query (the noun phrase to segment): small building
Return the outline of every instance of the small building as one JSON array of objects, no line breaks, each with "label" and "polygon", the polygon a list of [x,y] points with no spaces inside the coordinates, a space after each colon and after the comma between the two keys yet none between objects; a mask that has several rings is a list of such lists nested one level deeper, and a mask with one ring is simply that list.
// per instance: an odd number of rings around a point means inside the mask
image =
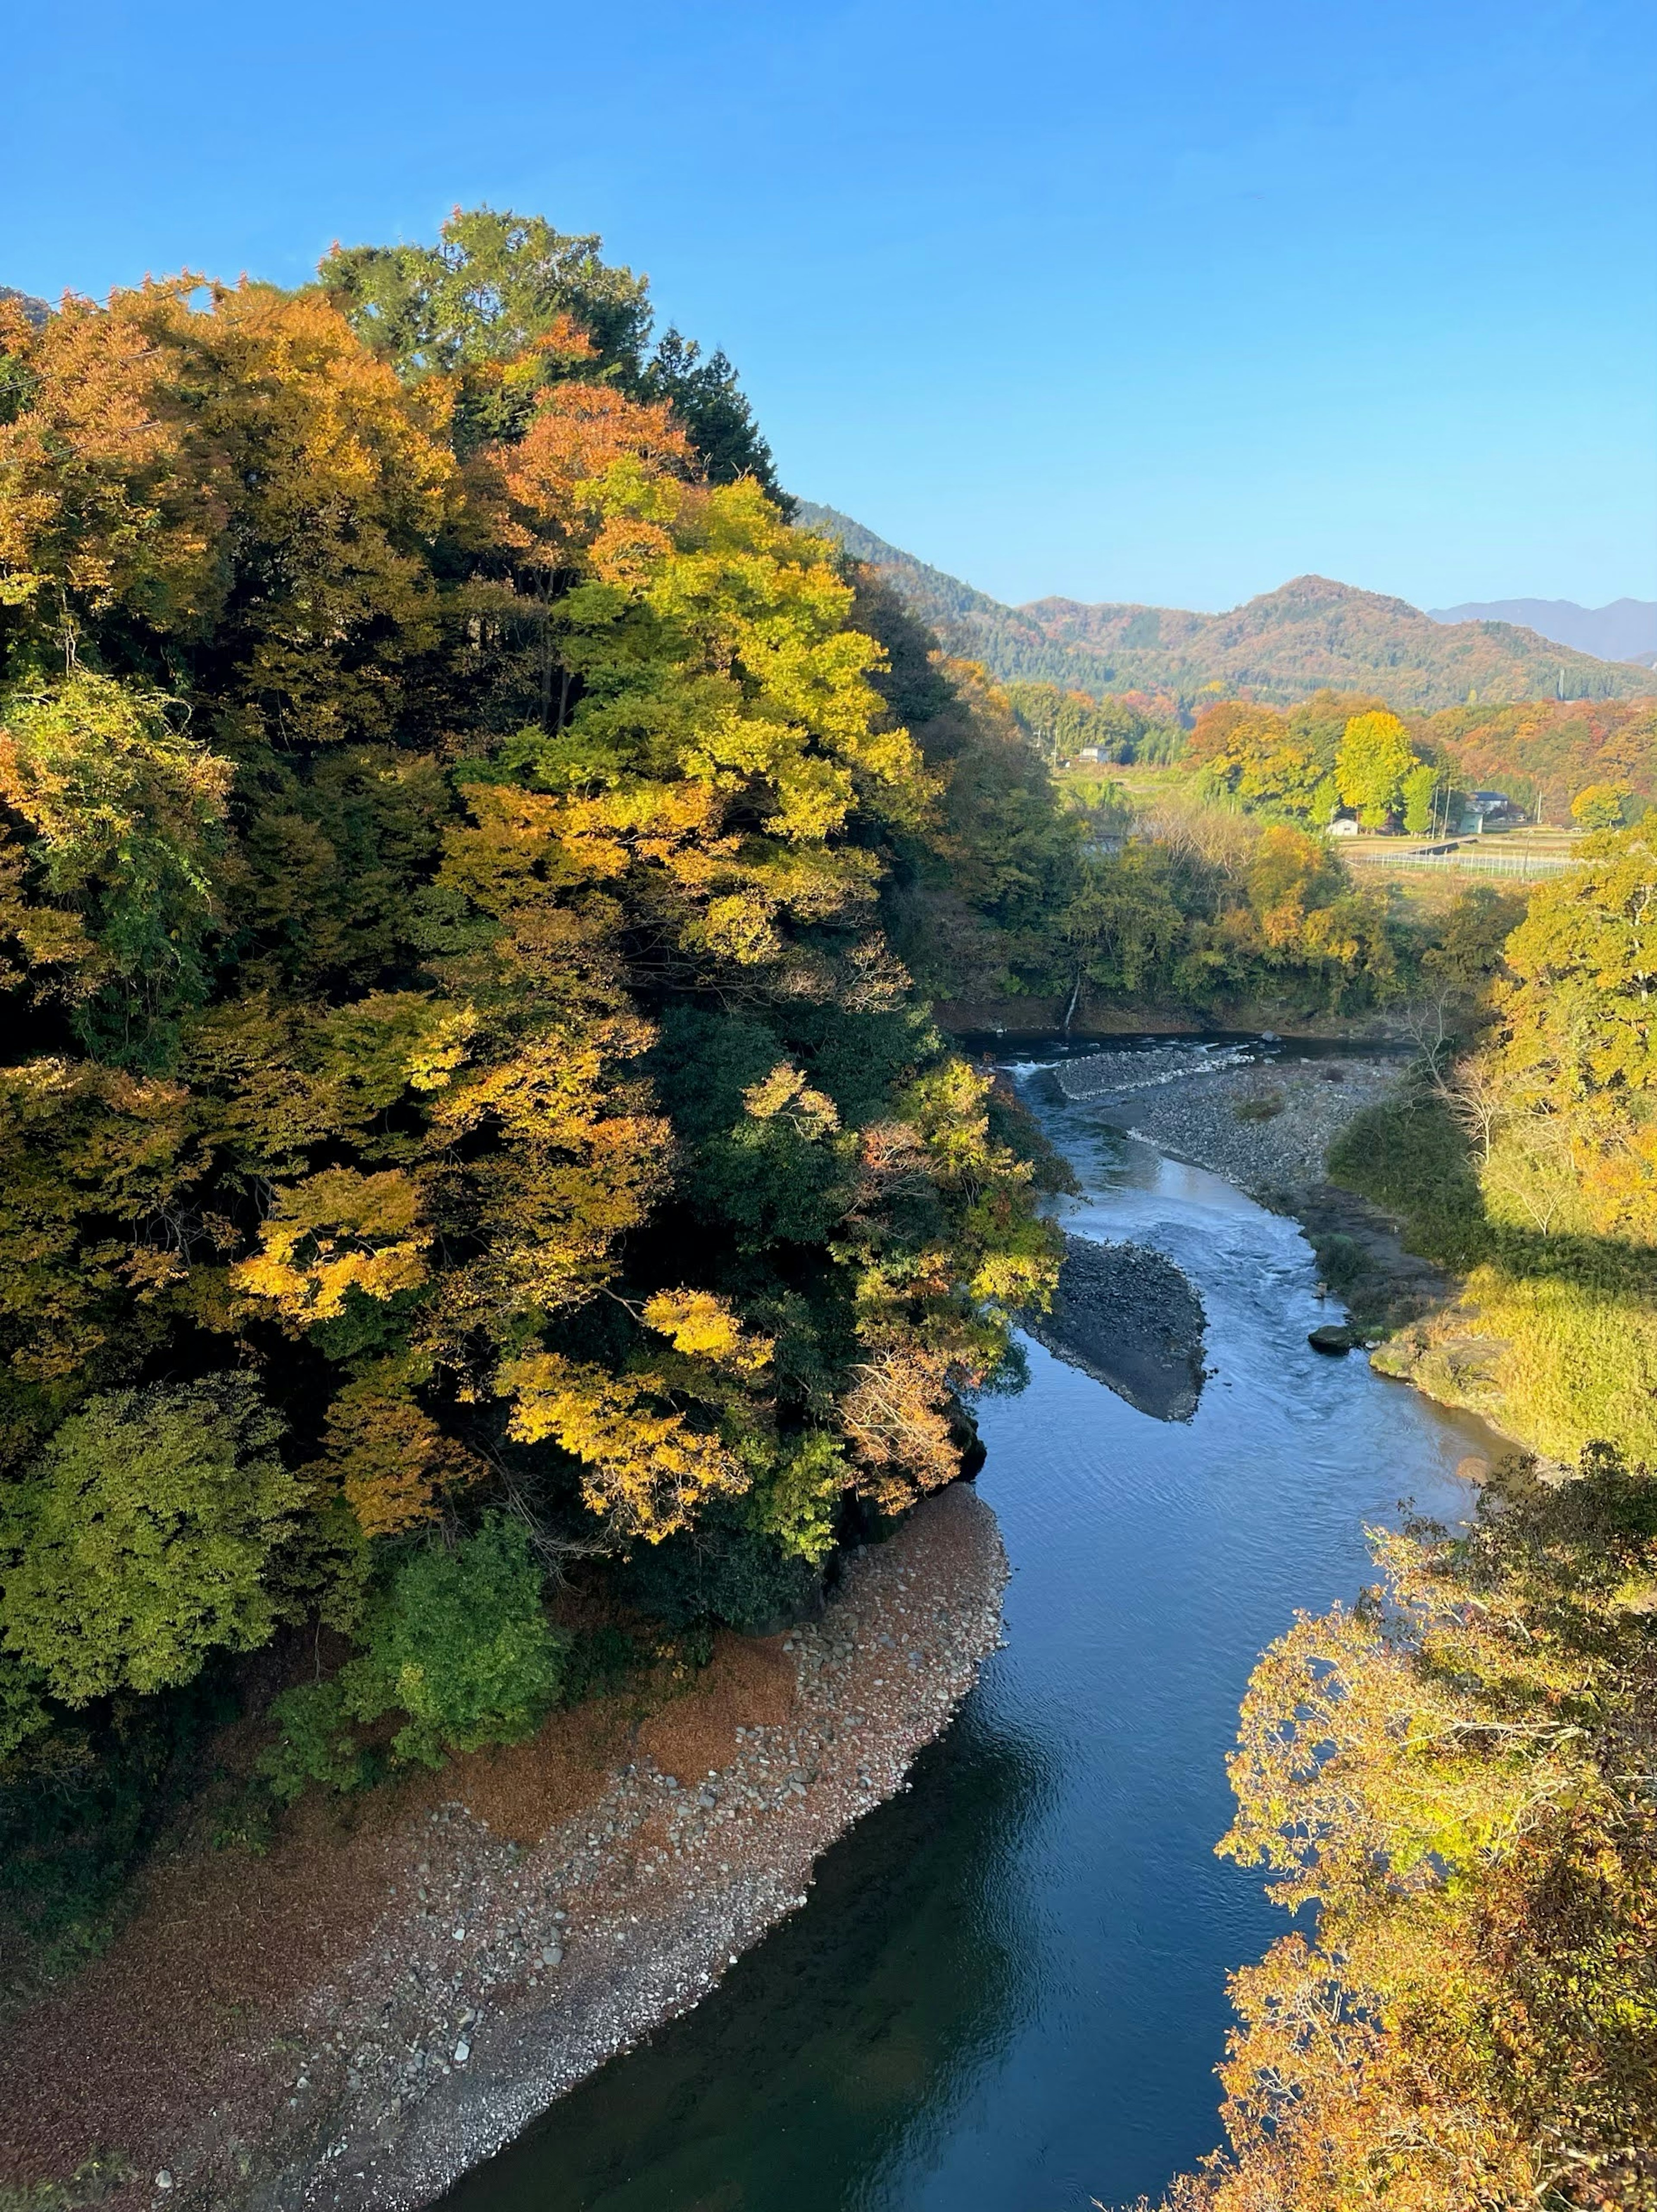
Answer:
[{"label": "small building", "polygon": [[1076,757],[1083,763],[1098,763],[1102,757],[1100,747],[1095,746],[1082,748]]},{"label": "small building", "polygon": [[1357,836],[1360,832],[1360,825],[1357,819],[1350,816],[1338,816],[1330,821],[1327,826],[1328,834],[1332,836]]},{"label": "small building", "polygon": [[1505,793],[1490,791],[1478,791],[1468,793],[1464,802],[1464,813],[1468,818],[1481,824],[1490,823],[1504,825],[1520,823],[1526,818],[1523,810],[1517,806]]}]

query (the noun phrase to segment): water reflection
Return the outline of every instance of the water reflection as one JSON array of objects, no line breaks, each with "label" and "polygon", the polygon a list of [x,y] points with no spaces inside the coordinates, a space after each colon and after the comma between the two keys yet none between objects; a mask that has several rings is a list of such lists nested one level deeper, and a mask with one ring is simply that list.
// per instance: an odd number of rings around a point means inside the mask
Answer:
[{"label": "water reflection", "polygon": [[1187,1269],[1205,1301],[1211,1379],[1190,1425],[1160,1424],[1033,1344],[1026,1394],[983,1406],[984,1492],[998,1515],[1015,1571],[1006,1602],[1009,1637],[950,1735],[921,1759],[912,1792],[878,1811],[824,1859],[810,1907],[756,1948],[697,2010],[603,2071],[448,2200],[456,2212],[1076,2212],[1153,2191],[1214,2145],[1228,1968],[1260,1954],[1284,1924],[1253,1875],[1212,1856],[1231,1809],[1223,1766],[1253,1661],[1301,1607],[1350,1597],[1371,1573],[1363,1525],[1393,1515],[1401,1496],[1452,1518],[1466,1505],[1457,1462],[1494,1447],[1483,1426],[1373,1375],[1362,1358],[1331,1362],[1308,1349],[1306,1331],[1323,1318],[1311,1252],[1296,1227],[1212,1177],[1108,1131],[1083,1109],[1050,1109],[1031,1096],[1087,1188],[1065,1214],[1073,1231],[1152,1243]]},{"label": "water reflection", "polygon": [[461,2184],[446,2202],[456,2212],[812,2212],[881,2200],[878,2177],[901,2148],[948,2131],[953,2112],[1039,2002],[1033,1933],[1008,1913],[1009,1874],[1053,1789],[1049,1759],[1039,1739],[996,1723],[980,1706],[917,1762],[911,1789],[867,1820],[822,1862],[810,1906],[745,1957],[700,2008],[578,2088],[499,2159]]}]

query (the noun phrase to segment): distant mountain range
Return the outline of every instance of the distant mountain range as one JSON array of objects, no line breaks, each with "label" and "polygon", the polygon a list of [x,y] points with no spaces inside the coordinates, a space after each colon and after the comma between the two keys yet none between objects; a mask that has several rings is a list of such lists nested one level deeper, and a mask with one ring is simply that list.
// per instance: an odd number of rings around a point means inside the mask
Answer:
[{"label": "distant mountain range", "polygon": [[1657,695],[1657,672],[1556,645],[1533,629],[1497,620],[1442,622],[1403,601],[1314,576],[1301,577],[1226,614],[1209,615],[1139,605],[1086,605],[1056,597],[1012,608],[889,544],[838,510],[802,501],[797,518],[802,525],[841,538],[849,554],[885,573],[912,610],[937,631],[949,652],[982,662],[1001,680],[1045,681],[1098,695],[1130,690],[1170,693],[1188,706],[1204,694],[1247,692],[1264,702],[1285,705],[1322,686],[1381,694],[1397,708],[1426,713],[1469,702],[1492,703],[1542,697],[1617,698]]},{"label": "distant mountain range", "polygon": [[1444,625],[1490,620],[1527,627],[1547,640],[1610,661],[1622,661],[1648,667],[1657,664],[1657,603],[1623,598],[1599,609],[1587,609],[1570,601],[1522,599],[1490,603],[1471,603],[1452,608],[1429,611],[1432,619]]}]

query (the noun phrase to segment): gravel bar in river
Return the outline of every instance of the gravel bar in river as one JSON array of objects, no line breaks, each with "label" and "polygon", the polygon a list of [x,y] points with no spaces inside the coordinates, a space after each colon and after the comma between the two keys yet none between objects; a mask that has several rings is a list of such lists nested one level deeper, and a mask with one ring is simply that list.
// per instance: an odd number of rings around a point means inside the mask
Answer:
[{"label": "gravel bar in river", "polygon": [[1021,1316],[1023,1328],[1049,1351],[1108,1387],[1138,1410],[1161,1420],[1189,1420],[1195,1413],[1203,1378],[1204,1314],[1201,1301],[1180,1267],[1150,1246],[1132,1243],[1108,1243],[1069,1235],[1051,1312]]},{"label": "gravel bar in river", "polygon": [[1067,1103],[1084,1105],[1174,1156],[1209,1170],[1268,1203],[1324,1180],[1327,1146],[1357,1112],[1396,1091],[1408,1060],[1402,1053],[1298,1057],[1290,1041],[1278,1057],[1259,1059],[1240,1048],[1166,1047],[1145,1053],[1106,1052],[1062,1063],[1053,1071],[1055,1086]]}]

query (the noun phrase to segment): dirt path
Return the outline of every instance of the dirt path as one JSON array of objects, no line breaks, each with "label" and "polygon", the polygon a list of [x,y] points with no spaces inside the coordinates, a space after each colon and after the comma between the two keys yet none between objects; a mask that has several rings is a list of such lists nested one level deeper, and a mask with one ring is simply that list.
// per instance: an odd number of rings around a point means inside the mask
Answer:
[{"label": "dirt path", "polygon": [[530,1744],[468,1759],[377,1805],[351,1834],[316,1808],[268,1858],[194,1854],[155,1869],[139,1912],[107,1954],[13,2024],[0,2048],[0,2184],[63,2183],[95,2156],[131,2178],[65,2191],[53,2203],[268,2212],[326,2206],[373,2212],[424,2204],[607,2057],[698,2000],[738,1954],[804,1899],[814,1861],[850,1824],[897,1789],[917,1751],[944,1727],[998,1639],[1006,1566],[992,1513],[960,1484],[923,1504],[889,1543],[858,1554],[821,1620],[781,1639],[722,1638],[696,1686],[641,1723],[612,1700],[558,1717]]}]

